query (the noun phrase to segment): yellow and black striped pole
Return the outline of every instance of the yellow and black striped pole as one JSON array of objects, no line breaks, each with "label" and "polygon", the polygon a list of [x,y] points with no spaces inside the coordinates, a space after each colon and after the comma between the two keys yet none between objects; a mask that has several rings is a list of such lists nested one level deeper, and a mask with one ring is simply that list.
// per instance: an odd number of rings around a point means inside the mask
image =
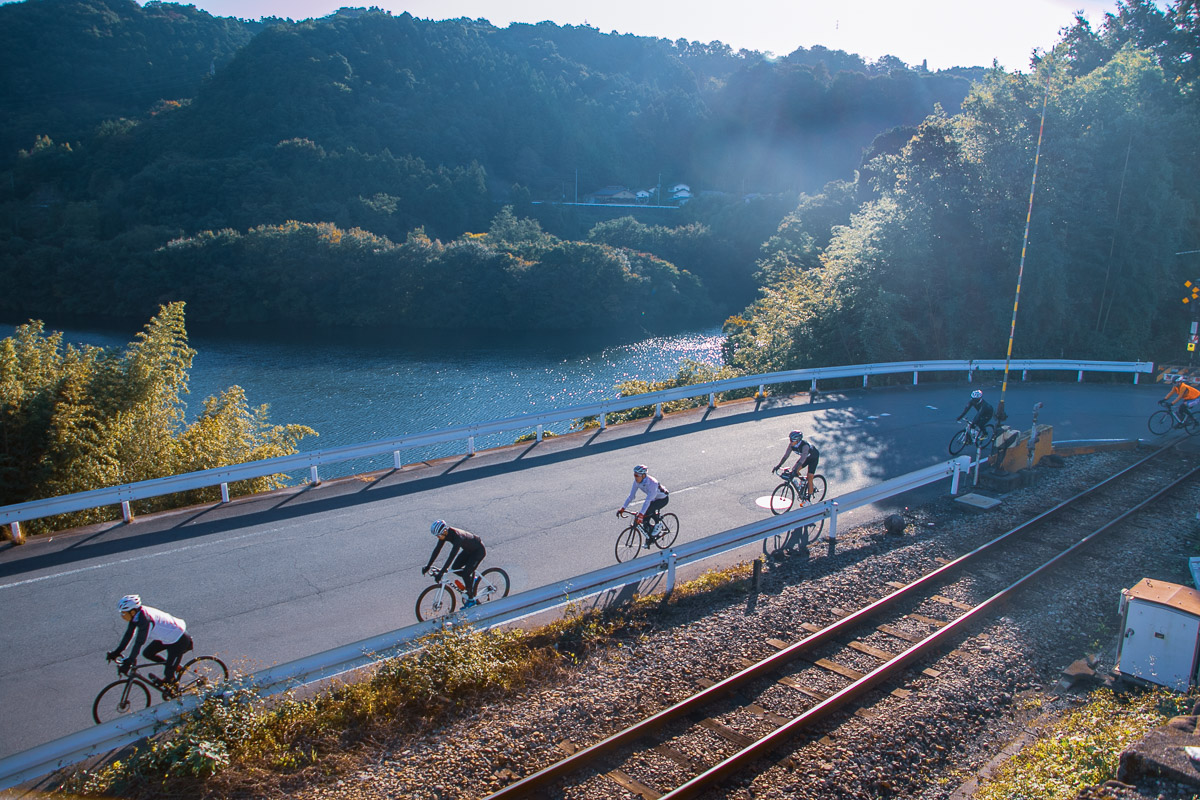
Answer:
[{"label": "yellow and black striped pole", "polygon": [[1047,63],[1047,79],[1038,137],[1025,226],[1010,328],[1001,394],[996,413],[997,423],[1002,423],[1006,420],[1005,401],[1015,330],[1020,293],[1027,248],[1036,180],[1050,87],[1050,65]]}]

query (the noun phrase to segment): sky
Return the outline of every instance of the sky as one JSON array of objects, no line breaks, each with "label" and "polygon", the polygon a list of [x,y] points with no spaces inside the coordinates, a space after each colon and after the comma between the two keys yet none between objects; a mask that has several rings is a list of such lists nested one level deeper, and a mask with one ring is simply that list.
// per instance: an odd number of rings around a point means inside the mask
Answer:
[{"label": "sky", "polygon": [[732,47],[784,55],[798,48],[819,45],[858,54],[868,61],[890,54],[915,67],[924,61],[934,70],[958,66],[990,66],[995,58],[1004,69],[1027,71],[1032,49],[1047,49],[1058,41],[1060,29],[1072,24],[1076,10],[1082,10],[1094,29],[1100,28],[1104,13],[1116,10],[1116,0],[888,0],[723,0],[604,0],[600,3],[565,0],[364,0],[191,0],[195,6],[217,16],[233,16],[254,20],[267,15],[297,20],[326,16],[342,6],[381,7],[397,15],[406,11],[416,17],[436,20],[465,17],[486,19],[499,28],[514,22],[534,23],[547,20],[563,25],[589,25],[602,31],[707,42],[718,40]]}]

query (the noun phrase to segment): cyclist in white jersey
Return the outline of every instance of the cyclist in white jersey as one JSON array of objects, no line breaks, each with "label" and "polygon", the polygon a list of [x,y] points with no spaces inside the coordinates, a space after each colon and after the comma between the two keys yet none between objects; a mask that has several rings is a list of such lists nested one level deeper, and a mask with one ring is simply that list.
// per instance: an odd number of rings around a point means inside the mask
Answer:
[{"label": "cyclist in white jersey", "polygon": [[[117,648],[106,655],[110,662],[118,659],[136,631],[137,635],[128,657],[121,662],[120,671],[123,675],[136,665],[139,651],[150,661],[164,665],[163,683],[172,684],[183,655],[193,649],[193,641],[186,631],[186,622],[158,609],[143,605],[139,595],[127,595],[118,602],[118,610],[128,626]],[[150,643],[142,650],[142,646],[148,639]],[[158,655],[165,650],[166,659]]]},{"label": "cyclist in white jersey", "polygon": [[653,526],[662,520],[660,514],[662,508],[666,506],[669,501],[669,492],[653,477],[648,475],[646,466],[637,464],[634,468],[634,481],[627,499],[617,513],[619,517],[634,499],[637,492],[641,490],[646,496],[641,509],[636,515],[636,521],[648,533],[652,533]]}]

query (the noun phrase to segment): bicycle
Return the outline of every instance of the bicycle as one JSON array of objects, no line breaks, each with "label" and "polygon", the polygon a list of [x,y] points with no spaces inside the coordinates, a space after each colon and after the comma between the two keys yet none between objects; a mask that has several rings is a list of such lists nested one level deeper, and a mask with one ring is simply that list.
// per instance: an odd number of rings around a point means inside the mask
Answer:
[{"label": "bicycle", "polygon": [[[618,535],[614,549],[617,562],[622,563],[636,558],[642,549],[650,550],[655,544],[660,550],[670,547],[676,539],[679,531],[679,524],[677,516],[669,512],[661,515],[660,520],[649,533],[635,520]],[[632,512],[620,511],[619,516],[630,516]]]},{"label": "bicycle", "polygon": [[98,694],[93,704],[93,717],[97,725],[145,709],[151,705],[151,688],[159,692],[163,700],[168,700],[182,695],[201,692],[228,679],[229,675],[228,669],[224,662],[214,656],[197,656],[177,669],[177,679],[172,683],[166,684],[156,676],[139,674],[141,670],[161,666],[159,662],[150,661],[136,665],[122,673],[122,666],[118,666],[119,679],[105,686]]},{"label": "bicycle", "polygon": [[962,420],[964,428],[953,435],[948,446],[949,454],[957,455],[970,445],[976,445],[982,452],[991,447],[997,434],[997,428],[992,423],[986,423],[980,427],[976,427],[971,421]]},{"label": "bicycle", "polygon": [[[444,617],[454,613],[460,605],[464,608],[471,607],[465,584],[461,577],[445,569],[433,584],[422,591],[418,597],[415,609],[417,620],[422,621]],[[509,596],[510,590],[510,579],[506,571],[498,567],[491,567],[482,571],[476,578],[476,605]]]},{"label": "bicycle", "polygon": [[1195,435],[1200,432],[1200,420],[1195,417],[1187,407],[1183,407],[1184,420],[1180,421],[1172,411],[1170,404],[1166,399],[1157,401],[1162,408],[1152,413],[1148,420],[1148,428],[1154,435],[1163,435],[1174,429],[1183,428],[1188,435]]},{"label": "bicycle", "polygon": [[773,491],[771,497],[771,510],[773,514],[778,515],[791,510],[798,498],[802,507],[806,502],[820,502],[824,499],[827,488],[826,478],[820,474],[813,474],[811,487],[807,485],[807,475],[797,476],[790,470],[784,470],[780,475],[782,482]]}]

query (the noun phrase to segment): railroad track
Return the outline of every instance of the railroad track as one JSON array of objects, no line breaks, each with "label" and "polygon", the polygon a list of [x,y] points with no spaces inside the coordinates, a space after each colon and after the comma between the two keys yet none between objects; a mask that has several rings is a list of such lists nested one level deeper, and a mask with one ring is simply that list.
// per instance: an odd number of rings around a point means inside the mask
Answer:
[{"label": "railroad track", "polygon": [[[840,619],[826,626],[801,624],[808,635],[798,641],[768,640],[766,646],[773,650],[755,662],[742,660],[737,671],[721,681],[704,683],[698,692],[590,746],[560,743],[566,757],[490,795],[489,800],[535,796],[574,797],[613,796],[625,791],[648,800],[694,797],[758,766],[787,761],[785,745],[838,711],[872,715],[858,700],[886,691],[903,698],[909,693],[899,685],[911,671],[964,636],[967,629],[1018,591],[1063,564],[1105,532],[1195,476],[1200,466],[1174,475],[1159,460],[1179,442],[1174,442],[1024,523],[954,559],[929,564],[929,571],[907,585],[896,582],[880,588],[883,595],[854,611],[839,611]],[[936,680],[940,673],[927,667],[923,673]]]}]

